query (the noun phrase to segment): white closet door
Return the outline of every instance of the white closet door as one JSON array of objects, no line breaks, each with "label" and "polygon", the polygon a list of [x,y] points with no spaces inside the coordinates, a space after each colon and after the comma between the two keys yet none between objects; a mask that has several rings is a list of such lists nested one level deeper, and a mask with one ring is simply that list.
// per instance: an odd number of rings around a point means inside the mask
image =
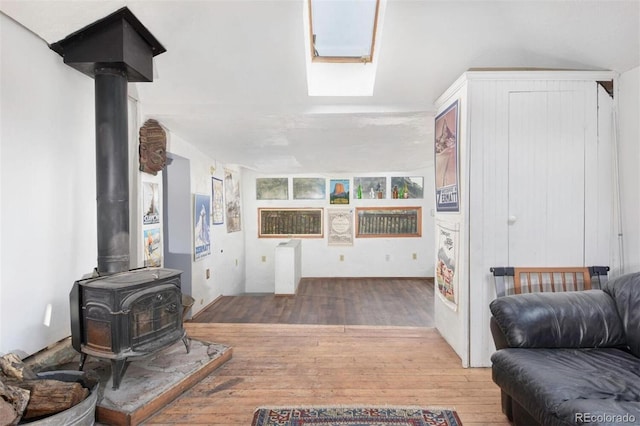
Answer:
[{"label": "white closet door", "polygon": [[525,266],[543,266],[584,265],[585,203],[585,94],[580,91],[524,91],[509,93],[508,213],[509,239],[508,255],[510,265]]}]

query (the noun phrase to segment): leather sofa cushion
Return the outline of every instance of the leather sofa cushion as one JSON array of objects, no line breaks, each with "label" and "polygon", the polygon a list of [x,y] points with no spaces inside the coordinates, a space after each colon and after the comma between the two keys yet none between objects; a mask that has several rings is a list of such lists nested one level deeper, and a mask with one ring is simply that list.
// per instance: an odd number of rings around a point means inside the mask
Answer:
[{"label": "leather sofa cushion", "polygon": [[640,357],[640,273],[634,273],[621,276],[611,280],[605,286],[604,291],[612,296],[615,302],[617,310],[622,321],[623,328],[626,336],[626,342],[633,354]]},{"label": "leather sofa cushion", "polygon": [[[628,352],[613,348],[587,349],[533,349],[507,348],[495,352],[492,357],[493,366],[492,371],[494,382],[520,404],[544,426],[581,424],[575,414],[600,415],[602,419],[617,420],[616,416],[634,416],[630,424],[640,424],[640,360]],[[605,421],[591,424],[617,424],[617,421],[609,422]]]},{"label": "leather sofa cushion", "polygon": [[582,291],[551,293],[532,293],[500,297],[490,302],[490,310],[509,347],[552,348],[626,347],[624,330],[613,298],[601,290]]}]

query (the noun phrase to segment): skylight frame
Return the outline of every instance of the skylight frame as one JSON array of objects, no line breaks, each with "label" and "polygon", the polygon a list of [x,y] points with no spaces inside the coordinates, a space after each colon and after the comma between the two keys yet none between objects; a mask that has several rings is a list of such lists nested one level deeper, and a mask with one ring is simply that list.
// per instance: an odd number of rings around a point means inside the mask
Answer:
[{"label": "skylight frame", "polygon": [[371,40],[371,46],[369,55],[359,56],[327,56],[315,55],[316,52],[314,40],[313,19],[313,11],[312,0],[307,0],[308,5],[309,33],[309,52],[312,62],[337,63],[369,63],[373,62],[374,58],[377,31],[380,8],[380,0],[375,0],[375,9]]}]

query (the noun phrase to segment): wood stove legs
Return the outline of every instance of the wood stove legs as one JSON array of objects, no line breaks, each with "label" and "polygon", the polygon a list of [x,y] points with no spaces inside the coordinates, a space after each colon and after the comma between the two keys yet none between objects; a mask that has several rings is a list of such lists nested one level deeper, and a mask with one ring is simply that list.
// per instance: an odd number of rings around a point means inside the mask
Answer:
[{"label": "wood stove legs", "polygon": [[[125,357],[124,359],[110,360],[111,365],[112,381],[112,389],[116,390],[119,388],[121,380],[125,372],[128,365],[127,359]],[[81,353],[79,367],[79,371],[82,371],[85,363],[88,356],[86,353]],[[189,352],[189,348],[187,348],[187,353]]]},{"label": "wood stove legs", "polygon": [[[125,372],[128,365],[128,358],[122,359],[110,359],[111,366],[112,378],[112,389],[116,390],[120,387],[121,380]],[[82,371],[85,363],[88,356],[86,353],[81,353],[80,356],[79,371]],[[190,347],[191,339],[185,334],[182,340],[185,346],[187,353],[190,353]]]},{"label": "wood stove legs", "polygon": [[79,370],[80,371],[82,371],[88,355],[85,353],[81,353],[80,357]]},{"label": "wood stove legs", "polygon": [[127,359],[125,358],[123,359],[115,360],[111,359],[112,381],[112,385],[113,383],[112,389],[117,390],[120,385],[121,379],[125,372],[128,365]]}]

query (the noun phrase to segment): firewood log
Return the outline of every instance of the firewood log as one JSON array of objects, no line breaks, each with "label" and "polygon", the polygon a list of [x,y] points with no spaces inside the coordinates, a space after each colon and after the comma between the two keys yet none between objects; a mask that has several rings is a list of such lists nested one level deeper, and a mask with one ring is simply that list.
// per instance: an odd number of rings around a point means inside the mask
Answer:
[{"label": "firewood log", "polygon": [[18,387],[7,385],[0,381],[0,425],[5,425],[16,424],[20,419],[27,406],[29,399],[29,391]]},{"label": "firewood log", "polygon": [[0,425],[14,425],[18,423],[20,416],[14,409],[11,403],[8,402],[1,398],[0,399]]},{"label": "firewood log", "polygon": [[72,383],[55,380],[36,380],[25,382],[25,386],[28,386],[31,393],[23,418],[28,419],[50,415],[63,411],[77,404],[85,399],[89,395],[89,390],[85,388],[79,383]]},{"label": "firewood log", "polygon": [[22,419],[31,419],[55,414],[72,407],[85,399],[89,395],[89,390],[85,388],[79,383],[47,379],[27,380],[22,381],[15,379],[5,379],[5,383],[22,388],[29,392],[30,394]]},{"label": "firewood log", "polygon": [[0,369],[5,376],[19,379],[23,380],[30,379],[36,379],[36,374],[28,367],[27,367],[17,355],[12,353],[10,353],[0,357]]}]

